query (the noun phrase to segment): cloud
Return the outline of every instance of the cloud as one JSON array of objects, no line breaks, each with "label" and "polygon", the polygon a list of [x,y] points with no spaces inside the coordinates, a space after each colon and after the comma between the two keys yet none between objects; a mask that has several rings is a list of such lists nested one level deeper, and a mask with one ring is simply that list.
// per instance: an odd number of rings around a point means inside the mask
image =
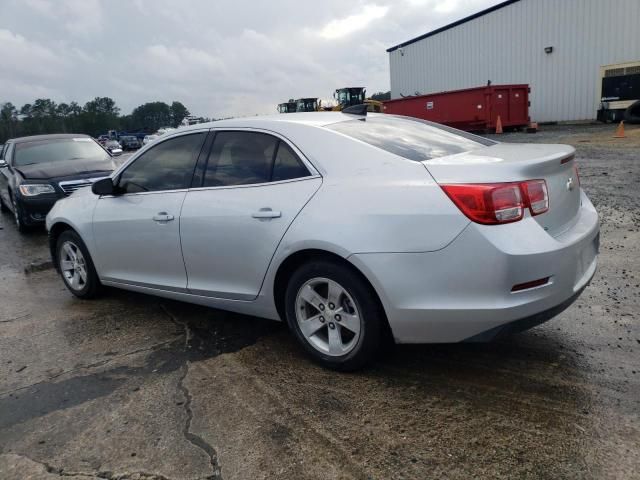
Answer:
[{"label": "cloud", "polygon": [[33,13],[44,17],[63,26],[66,31],[71,34],[85,37],[96,33],[102,31],[103,24],[106,19],[103,12],[102,3],[98,0],[57,0],[53,2],[49,0],[24,0],[25,7]]},{"label": "cloud", "polygon": [[61,58],[52,50],[36,42],[30,41],[21,35],[13,33],[12,31],[4,29],[0,29],[0,57],[4,66],[0,71],[0,76],[6,76],[30,78],[45,78],[53,76],[62,75],[65,61]]},{"label": "cloud", "polygon": [[187,3],[172,0],[0,0],[0,56],[5,67],[0,70],[0,101],[10,101],[17,105],[33,101],[37,97],[48,96],[57,102],[75,100],[82,104],[96,96],[110,96],[126,114],[146,101],[182,101],[193,114],[216,117],[275,113],[277,104],[290,98],[312,97],[331,98],[334,89],[347,86],[366,86],[369,93],[389,90],[388,56],[385,49],[498,2],[493,0],[354,0],[347,4],[342,0],[325,0],[320,4],[295,0],[271,0],[267,2],[251,2],[247,0],[191,0]]},{"label": "cloud", "polygon": [[370,5],[363,8],[361,12],[342,18],[332,20],[328,23],[320,30],[319,35],[326,39],[334,39],[344,37],[349,35],[356,31],[364,29],[373,21],[382,18],[387,14],[389,7],[385,6]]}]

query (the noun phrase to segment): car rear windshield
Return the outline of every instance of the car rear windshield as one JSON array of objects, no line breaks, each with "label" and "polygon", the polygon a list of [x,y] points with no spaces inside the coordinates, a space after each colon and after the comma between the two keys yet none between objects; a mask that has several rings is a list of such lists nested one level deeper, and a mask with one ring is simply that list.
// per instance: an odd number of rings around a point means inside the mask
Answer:
[{"label": "car rear windshield", "polygon": [[109,157],[108,153],[90,138],[83,137],[73,138],[51,139],[19,143],[16,144],[16,151],[14,159],[14,165],[18,166],[67,160],[103,160]]},{"label": "car rear windshield", "polygon": [[390,115],[374,116],[331,124],[326,127],[389,152],[414,161],[422,161],[468,151],[484,146],[492,145],[497,143],[488,139],[442,125],[419,119],[409,117]]}]

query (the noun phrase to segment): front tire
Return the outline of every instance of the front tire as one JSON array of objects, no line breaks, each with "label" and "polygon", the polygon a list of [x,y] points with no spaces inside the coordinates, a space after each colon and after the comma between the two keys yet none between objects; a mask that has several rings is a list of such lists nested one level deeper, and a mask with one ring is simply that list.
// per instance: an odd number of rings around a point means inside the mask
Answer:
[{"label": "front tire", "polygon": [[355,271],[342,263],[328,260],[314,260],[299,267],[293,274],[288,283],[285,295],[286,316],[287,322],[299,342],[313,360],[325,367],[341,371],[352,371],[361,368],[371,361],[380,347],[385,320],[384,313],[374,292],[365,280]]},{"label": "front tire", "polygon": [[101,285],[91,258],[89,253],[84,243],[78,234],[71,230],[66,230],[58,237],[56,245],[56,256],[57,268],[62,277],[66,287],[70,290],[73,295],[83,299],[90,299],[96,297],[101,289]]},{"label": "front tire", "polygon": [[10,210],[4,202],[1,195],[0,196],[0,212],[1,212],[5,213],[10,211]]},{"label": "front tire", "polygon": [[22,208],[14,195],[11,196],[14,219],[17,228],[20,233],[27,233],[31,231],[31,226],[26,225],[24,211],[23,213]]}]

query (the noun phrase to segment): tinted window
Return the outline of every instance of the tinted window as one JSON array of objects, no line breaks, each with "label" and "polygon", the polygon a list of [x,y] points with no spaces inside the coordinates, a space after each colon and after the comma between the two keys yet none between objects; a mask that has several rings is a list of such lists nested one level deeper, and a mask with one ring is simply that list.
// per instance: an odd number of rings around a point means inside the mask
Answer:
[{"label": "tinted window", "polygon": [[238,185],[270,182],[271,168],[278,139],[270,135],[259,133],[234,131],[232,132],[220,132],[216,134],[212,150],[210,155],[204,180],[204,186],[215,186]]},{"label": "tinted window", "polygon": [[179,136],[159,143],[141,156],[120,175],[119,186],[126,193],[180,189],[189,187],[198,156],[207,133],[201,133]]},{"label": "tinted window", "polygon": [[277,152],[273,168],[272,181],[286,180],[308,176],[309,172],[291,148],[284,142],[280,141]]},{"label": "tinted window", "polygon": [[497,143],[487,139],[434,123],[408,117],[386,115],[381,117],[372,117],[331,124],[327,128],[337,131],[389,152],[414,161],[422,161],[472,150],[482,146],[492,145]]},{"label": "tinted window", "polygon": [[14,166],[19,166],[68,160],[94,160],[98,161],[110,158],[108,154],[93,139],[85,137],[78,137],[76,138],[50,139],[17,143],[14,161]]}]

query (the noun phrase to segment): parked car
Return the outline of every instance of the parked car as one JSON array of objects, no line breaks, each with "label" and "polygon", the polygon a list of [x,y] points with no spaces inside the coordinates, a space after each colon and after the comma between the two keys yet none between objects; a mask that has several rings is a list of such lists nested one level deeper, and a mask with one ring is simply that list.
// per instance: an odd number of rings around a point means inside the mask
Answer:
[{"label": "parked car", "polygon": [[3,156],[0,160],[0,209],[12,212],[19,230],[23,232],[32,226],[44,224],[46,215],[57,200],[70,194],[76,190],[110,174],[116,166],[111,157],[97,142],[87,135],[65,134],[42,135],[18,138],[7,141]]},{"label": "parked car", "polygon": [[104,148],[108,150],[112,155],[119,155],[123,153],[123,150],[121,145],[118,141],[114,140],[107,140],[104,145]]},{"label": "parked car", "polygon": [[98,143],[99,143],[104,146],[106,143],[106,142],[110,140],[109,136],[107,135],[100,135],[97,139]]},{"label": "parked car", "polygon": [[578,297],[595,273],[599,238],[598,214],[580,186],[572,146],[558,145],[503,144],[426,121],[392,115],[327,112],[233,119],[188,127],[164,136],[93,187],[58,202],[47,218],[53,260],[70,292],[83,299],[95,296],[103,284],[267,318],[286,320],[295,337],[313,358],[328,367],[344,370],[359,368],[373,357],[387,332],[399,343],[482,341],[535,326],[558,314]]},{"label": "parked car", "polygon": [[155,140],[160,136],[158,135],[153,134],[151,135],[146,135],[143,139],[143,145],[146,145],[151,142]]},{"label": "parked car", "polygon": [[133,136],[122,136],[119,140],[123,150],[136,150],[140,148],[141,144],[137,137]]}]

